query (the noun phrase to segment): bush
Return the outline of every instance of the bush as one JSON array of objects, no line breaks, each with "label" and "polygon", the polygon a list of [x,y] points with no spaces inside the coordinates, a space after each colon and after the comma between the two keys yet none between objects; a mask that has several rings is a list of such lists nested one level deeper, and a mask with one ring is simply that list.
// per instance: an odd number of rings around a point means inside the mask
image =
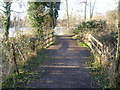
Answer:
[{"label": "bush", "polygon": [[74,33],[77,34],[81,32],[83,32],[87,30],[90,31],[93,29],[100,30],[104,28],[105,26],[106,28],[107,23],[106,25],[106,21],[102,20],[96,21],[97,20],[93,20],[91,21],[83,22],[78,26],[79,27],[75,29]]},{"label": "bush", "polygon": [[112,32],[109,34],[105,34],[98,37],[98,38],[100,41],[101,42],[102,42],[107,45],[112,44],[112,45],[116,45],[117,41],[118,34],[116,33],[118,32]]}]

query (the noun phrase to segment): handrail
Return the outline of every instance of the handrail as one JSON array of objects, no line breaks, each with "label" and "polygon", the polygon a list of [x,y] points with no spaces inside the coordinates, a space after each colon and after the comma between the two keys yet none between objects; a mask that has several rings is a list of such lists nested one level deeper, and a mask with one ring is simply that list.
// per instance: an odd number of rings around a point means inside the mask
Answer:
[{"label": "handrail", "polygon": [[[42,46],[42,47],[46,47],[47,49],[48,45],[49,44],[54,40],[51,40],[50,39],[54,37],[53,33],[54,34],[53,30],[52,32],[48,33],[34,39],[36,41],[37,40],[41,40],[39,39],[43,38],[43,43],[44,41],[45,42]],[[36,47],[42,44],[42,42],[40,43],[39,43],[36,45],[34,46]],[[50,41],[46,42],[48,40],[50,40]],[[51,36],[50,37],[50,35],[51,35]]]},{"label": "handrail", "polygon": [[[43,35],[38,36],[40,37],[35,38],[30,38],[26,40],[30,41],[30,39],[33,39],[31,40],[32,46],[36,47],[34,49],[35,51],[38,46],[38,49],[40,45],[42,49],[43,48],[47,48],[53,43],[51,42],[55,39],[53,39],[54,35],[54,31],[48,31],[50,32]],[[13,57],[14,55],[14,61],[16,65],[18,73],[19,75],[19,72],[16,61],[17,59],[15,56],[15,51],[17,51],[21,57],[25,62],[27,61],[27,57],[25,57],[24,52],[25,51],[22,51],[19,45],[20,44],[16,42],[17,43],[14,42],[12,43],[12,50],[14,50]],[[6,74],[6,76],[11,74],[13,71],[10,71],[10,73]],[[11,69],[15,69],[15,67],[11,67]],[[10,66],[14,66],[14,62],[13,64]],[[16,44],[14,45],[13,46],[14,43]],[[10,42],[10,44],[11,44],[11,43]],[[30,45],[30,44],[29,43],[29,45]],[[4,65],[4,64],[3,63],[3,65]],[[4,81],[3,80],[3,82],[4,82]]]},{"label": "handrail", "polygon": [[[104,45],[100,42],[98,41],[100,40],[98,40],[90,34],[89,33],[89,38],[88,36],[89,42],[90,42],[92,46],[90,46],[92,50],[93,48],[95,52],[96,51],[98,52],[96,53],[102,54],[102,51],[98,48],[103,48]],[[96,43],[95,44],[95,42],[96,42]]]},{"label": "handrail", "polygon": [[95,41],[98,42],[96,43],[102,47],[103,47],[103,44],[100,42],[94,37],[90,34],[90,36],[89,37]]}]

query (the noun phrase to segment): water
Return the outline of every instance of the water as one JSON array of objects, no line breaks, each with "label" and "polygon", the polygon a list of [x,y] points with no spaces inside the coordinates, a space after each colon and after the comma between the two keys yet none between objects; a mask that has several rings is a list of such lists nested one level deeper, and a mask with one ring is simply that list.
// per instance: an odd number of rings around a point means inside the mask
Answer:
[{"label": "water", "polygon": [[[29,30],[29,28],[27,27],[21,27],[19,28],[10,28],[9,31],[9,37],[15,37],[17,34],[17,32],[24,32]],[[3,37],[4,32],[3,29],[0,28],[0,37]]]},{"label": "water", "polygon": [[[9,31],[9,37],[14,37],[18,35],[16,34],[21,32],[23,34],[29,33],[29,29],[30,31],[31,29],[27,27],[20,27],[18,28],[10,28]],[[64,35],[66,32],[66,28],[64,27],[55,27],[54,32],[55,30],[55,35]],[[3,37],[4,32],[3,29],[0,28],[0,38]]]}]

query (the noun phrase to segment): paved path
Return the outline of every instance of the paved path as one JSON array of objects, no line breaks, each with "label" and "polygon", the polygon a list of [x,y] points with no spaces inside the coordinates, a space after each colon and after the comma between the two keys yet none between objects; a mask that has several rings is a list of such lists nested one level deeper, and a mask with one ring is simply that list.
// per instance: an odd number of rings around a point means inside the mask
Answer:
[{"label": "paved path", "polygon": [[88,68],[90,67],[85,66],[85,62],[89,60],[86,58],[90,56],[90,53],[88,49],[84,47],[78,47],[75,40],[70,38],[72,36],[57,36],[57,41],[60,43],[56,45],[54,45],[48,48],[48,52],[50,53],[50,58],[46,64],[39,68],[46,68],[44,72],[43,71],[43,76],[38,77],[34,78],[33,82],[30,83],[27,87],[44,88],[92,88],[96,87],[96,86],[93,81],[90,74]]}]

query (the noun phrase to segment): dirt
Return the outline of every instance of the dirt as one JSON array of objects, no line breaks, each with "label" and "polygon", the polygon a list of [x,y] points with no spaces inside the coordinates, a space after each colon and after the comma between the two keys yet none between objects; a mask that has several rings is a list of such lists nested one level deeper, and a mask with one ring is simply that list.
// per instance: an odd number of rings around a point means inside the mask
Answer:
[{"label": "dirt", "polygon": [[[84,63],[90,59],[86,58],[90,56],[90,51],[85,47],[81,47],[77,45],[76,40],[72,39],[71,40],[71,35],[68,35],[64,36],[57,36],[57,40],[58,44],[52,45],[52,46],[48,48],[49,58],[45,64],[41,66],[39,66],[37,72],[40,68],[40,72],[39,73],[42,73],[42,76],[37,76],[32,78],[29,83],[26,87],[31,88],[95,88],[97,87],[94,80],[93,80],[89,71],[89,67],[87,67]],[[42,72],[41,72],[41,68],[43,69]]]}]

